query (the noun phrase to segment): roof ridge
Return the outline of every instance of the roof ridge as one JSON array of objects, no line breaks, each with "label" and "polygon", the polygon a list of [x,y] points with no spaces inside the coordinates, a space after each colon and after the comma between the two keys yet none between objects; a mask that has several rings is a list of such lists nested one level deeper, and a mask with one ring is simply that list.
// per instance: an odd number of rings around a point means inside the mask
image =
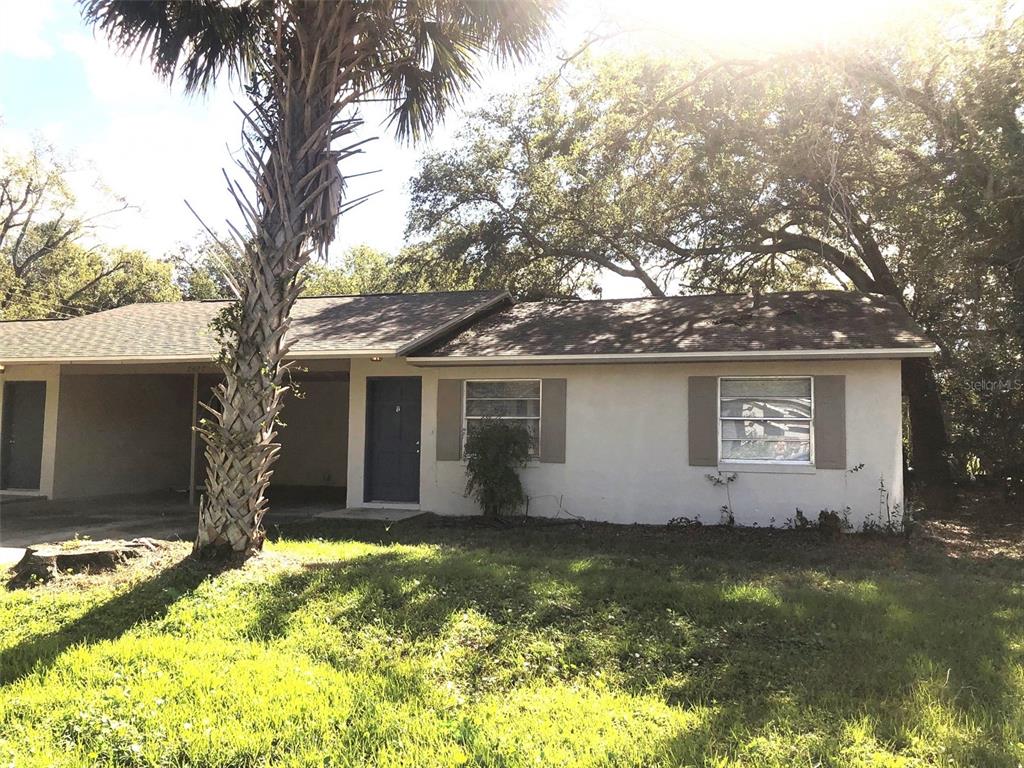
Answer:
[{"label": "roof ridge", "polygon": [[[451,296],[475,294],[493,294],[497,295],[506,292],[502,289],[467,289],[469,290],[447,291],[394,292],[382,292],[339,294],[324,294],[309,296],[299,296],[296,301],[313,299],[336,298],[360,298],[383,297],[432,296]],[[161,302],[164,303],[221,303],[233,300],[220,298],[222,299],[210,299],[194,300],[183,302]]]},{"label": "roof ridge", "polygon": [[[669,296],[647,296],[604,298],[587,298],[555,297],[518,301],[517,305],[552,303],[583,304],[606,303],[620,303],[642,301],[669,301],[706,298],[753,298],[753,294],[736,292],[714,292],[716,293],[688,294]],[[759,298],[786,296],[787,297],[817,294],[825,294],[859,296],[876,296],[884,298],[892,298],[877,293],[840,289],[810,289],[806,290],[777,291],[758,294]]]}]

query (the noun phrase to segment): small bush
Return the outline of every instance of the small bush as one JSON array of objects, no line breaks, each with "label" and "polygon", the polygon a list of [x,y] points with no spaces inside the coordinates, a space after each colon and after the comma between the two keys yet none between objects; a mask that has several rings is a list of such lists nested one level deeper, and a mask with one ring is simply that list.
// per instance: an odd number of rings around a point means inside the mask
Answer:
[{"label": "small bush", "polygon": [[674,517],[669,520],[667,524],[668,527],[693,528],[702,527],[703,525],[699,515],[694,518],[684,516]]},{"label": "small bush", "polygon": [[861,531],[866,534],[889,536],[902,535],[909,538],[912,534],[917,525],[910,506],[902,507],[897,503],[891,511],[886,510],[887,514],[885,519],[877,518],[871,514],[867,515],[862,524]]},{"label": "small bush", "polygon": [[818,529],[823,536],[833,538],[837,538],[843,533],[851,528],[847,513],[841,514],[833,510],[823,510],[819,513],[818,524]]},{"label": "small bush", "polygon": [[849,507],[841,513],[834,510],[821,510],[816,521],[806,516],[801,509],[797,508],[795,518],[790,518],[786,523],[785,528],[797,530],[816,530],[825,538],[837,537],[841,534],[852,529],[849,519]]},{"label": "small bush", "polygon": [[532,440],[528,430],[517,424],[510,424],[501,420],[484,420],[468,435],[465,450],[467,461],[467,495],[472,495],[480,505],[484,515],[490,517],[501,517],[513,514],[527,501],[517,470],[525,466],[530,454]]}]

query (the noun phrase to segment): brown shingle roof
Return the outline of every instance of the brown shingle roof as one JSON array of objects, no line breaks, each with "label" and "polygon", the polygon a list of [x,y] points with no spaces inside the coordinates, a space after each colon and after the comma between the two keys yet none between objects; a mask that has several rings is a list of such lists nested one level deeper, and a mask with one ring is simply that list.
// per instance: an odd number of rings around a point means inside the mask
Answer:
[{"label": "brown shingle roof", "polygon": [[[0,362],[91,359],[213,359],[218,349],[209,323],[226,302],[175,302],[136,304],[67,320],[0,323]],[[471,291],[463,292],[299,298],[293,311],[290,338],[294,340],[292,355],[398,353],[411,345],[421,345],[455,323],[469,319],[505,300],[508,294],[498,291]]]},{"label": "brown shingle roof", "polygon": [[898,303],[880,296],[841,291],[770,293],[756,298],[744,295],[714,295],[617,300],[528,302],[517,304],[473,324],[470,328],[431,349],[415,353],[415,357],[460,358],[503,356],[532,356],[762,352],[904,350],[911,355],[933,352],[934,345]]}]

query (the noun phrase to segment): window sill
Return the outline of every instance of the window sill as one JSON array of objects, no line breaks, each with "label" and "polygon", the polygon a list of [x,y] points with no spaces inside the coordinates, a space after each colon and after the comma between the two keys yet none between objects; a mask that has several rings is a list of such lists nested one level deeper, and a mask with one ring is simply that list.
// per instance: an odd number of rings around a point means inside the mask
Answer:
[{"label": "window sill", "polygon": [[742,474],[746,473],[761,474],[815,474],[817,470],[814,465],[761,463],[742,463],[720,462],[717,468],[720,473],[733,473]]}]

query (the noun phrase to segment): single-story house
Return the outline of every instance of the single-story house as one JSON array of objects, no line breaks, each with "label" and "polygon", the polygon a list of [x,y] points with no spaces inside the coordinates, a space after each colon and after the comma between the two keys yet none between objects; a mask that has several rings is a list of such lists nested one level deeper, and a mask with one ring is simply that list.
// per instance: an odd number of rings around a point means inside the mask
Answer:
[{"label": "single-story house", "polygon": [[[899,305],[879,296],[833,291],[580,301],[564,300],[517,302],[501,291],[302,298],[295,307],[291,335],[300,395],[288,397],[274,489],[303,489],[353,507],[410,507],[442,514],[474,514],[476,503],[465,495],[464,438],[483,417],[507,418],[525,426],[534,437],[534,458],[522,472],[531,515],[656,524],[687,516],[716,524],[729,506],[738,524],[784,525],[797,511],[848,510],[853,524],[903,503],[901,359],[934,355],[935,347]],[[32,492],[58,499],[167,490],[201,493],[204,457],[192,429],[217,378],[215,340],[209,325],[223,301],[131,305],[74,319],[0,323],[2,414],[0,493]]]}]

